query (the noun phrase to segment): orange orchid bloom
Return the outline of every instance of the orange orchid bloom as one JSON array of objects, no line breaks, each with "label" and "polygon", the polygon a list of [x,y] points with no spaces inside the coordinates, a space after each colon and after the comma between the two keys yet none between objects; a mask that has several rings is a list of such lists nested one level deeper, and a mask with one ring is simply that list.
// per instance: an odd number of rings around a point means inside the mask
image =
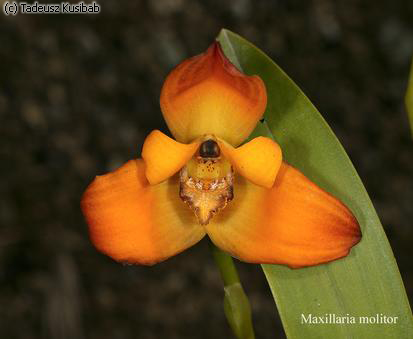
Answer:
[{"label": "orange orchid bloom", "polygon": [[81,207],[89,226],[90,236],[96,248],[117,261],[149,265],[162,261],[195,244],[207,234],[218,247],[243,261],[254,263],[284,264],[294,268],[320,264],[346,256],[352,247],[361,240],[361,232],[357,221],[349,209],[337,199],[317,186],[296,169],[282,161],[282,153],[278,144],[269,138],[258,137],[238,147],[250,134],[263,114],[267,101],[265,84],[258,76],[247,76],[236,69],[224,55],[219,44],[215,41],[205,53],[184,61],[171,72],[163,85],[160,102],[163,115],[175,140],[156,130],[147,137],[143,146],[142,159],[131,160],[115,171],[95,178],[82,196]]}]

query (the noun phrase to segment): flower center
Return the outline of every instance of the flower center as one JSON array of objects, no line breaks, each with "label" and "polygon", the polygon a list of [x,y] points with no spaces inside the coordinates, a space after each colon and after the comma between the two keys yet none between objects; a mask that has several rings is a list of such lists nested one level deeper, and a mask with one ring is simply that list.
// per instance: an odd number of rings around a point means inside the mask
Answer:
[{"label": "flower center", "polygon": [[210,219],[227,205],[227,203],[233,199],[233,170],[231,165],[228,160],[222,157],[219,147],[215,140],[209,139],[202,143],[197,153],[180,172],[180,197],[194,212],[197,217],[200,224],[205,225],[209,223]]},{"label": "flower center", "polygon": [[205,158],[216,158],[220,156],[220,150],[217,143],[214,140],[210,139],[208,140],[203,142],[200,147],[199,152],[200,157]]}]

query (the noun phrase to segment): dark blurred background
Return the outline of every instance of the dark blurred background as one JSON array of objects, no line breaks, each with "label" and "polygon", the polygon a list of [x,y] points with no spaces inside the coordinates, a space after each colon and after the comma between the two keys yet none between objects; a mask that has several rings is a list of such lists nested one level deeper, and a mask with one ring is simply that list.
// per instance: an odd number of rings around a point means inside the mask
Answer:
[{"label": "dark blurred background", "polygon": [[[86,186],[96,174],[102,174],[139,155],[144,138],[154,128],[166,130],[159,108],[159,92],[165,76],[181,60],[204,51],[223,27],[236,31],[266,52],[293,78],[320,110],[346,148],[369,192],[391,243],[409,296],[413,297],[412,229],[413,211],[413,147],[403,103],[413,45],[413,1],[321,0],[315,1],[191,0],[121,1],[99,1],[102,13],[95,15],[21,15],[7,17],[0,12],[0,191],[0,338],[86,338],[231,338],[222,307],[223,288],[206,241],[163,263],[150,268],[121,265],[98,253],[89,242],[85,223],[79,210],[79,199]],[[268,287],[259,266],[238,263],[241,277],[251,301],[257,338],[271,338],[284,336]]]}]

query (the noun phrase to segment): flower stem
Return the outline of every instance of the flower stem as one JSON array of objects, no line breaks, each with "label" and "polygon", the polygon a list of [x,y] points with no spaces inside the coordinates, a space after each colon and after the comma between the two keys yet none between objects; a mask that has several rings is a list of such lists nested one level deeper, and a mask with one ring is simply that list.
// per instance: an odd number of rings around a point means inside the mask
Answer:
[{"label": "flower stem", "polygon": [[225,286],[231,285],[236,283],[240,283],[239,276],[233,261],[232,257],[218,248],[210,241],[210,247],[215,261],[217,265],[219,270]]},{"label": "flower stem", "polygon": [[224,299],[224,310],[229,324],[237,338],[242,339],[254,339],[255,337],[252,323],[250,303],[245,293],[240,281],[239,276],[231,256],[217,248],[211,241],[210,246],[215,261],[217,265],[224,283],[224,290],[225,294]]}]

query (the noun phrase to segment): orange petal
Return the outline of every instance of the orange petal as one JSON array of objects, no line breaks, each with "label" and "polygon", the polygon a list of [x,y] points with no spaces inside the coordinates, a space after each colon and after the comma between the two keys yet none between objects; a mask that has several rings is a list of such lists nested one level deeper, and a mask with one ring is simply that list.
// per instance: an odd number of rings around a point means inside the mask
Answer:
[{"label": "orange petal", "polygon": [[218,141],[221,150],[224,155],[231,163],[234,167],[235,171],[256,185],[262,186],[268,188],[272,187],[282,162],[282,153],[279,145],[272,140],[265,137],[258,137],[236,149],[221,140]]},{"label": "orange petal", "polygon": [[97,176],[87,189],[82,198],[81,205],[83,213],[89,226],[90,237],[97,249],[116,260],[124,262],[150,265],[159,262],[184,250],[199,241],[205,234],[204,229],[198,224],[194,215],[179,198],[179,184],[176,177],[152,187],[145,178],[143,160],[137,160],[131,160],[115,171],[102,176]]},{"label": "orange petal", "polygon": [[252,131],[266,108],[267,99],[265,86],[262,80],[257,76],[246,76],[235,68],[224,55],[218,42],[214,42],[205,53],[186,60],[177,66],[168,76],[162,88],[160,103],[163,114],[170,130],[176,139],[181,142],[187,143],[204,134],[213,134],[225,140],[235,146],[239,145]]},{"label": "orange petal", "polygon": [[360,229],[357,221],[348,208],[331,195],[318,187],[297,170],[283,162],[273,188],[268,190],[255,185],[238,176],[234,189],[234,200],[218,215],[211,222],[207,227],[207,232],[215,244],[232,255],[246,262],[278,264],[284,264],[294,268],[316,265],[337,259],[346,256],[352,247],[360,241],[361,237]]},{"label": "orange petal", "polygon": [[157,184],[167,179],[179,171],[189,160],[193,156],[200,144],[200,142],[195,142],[191,144],[182,144],[170,138],[158,130],[154,130],[147,137],[143,146],[142,155],[146,165],[145,174],[150,184]]}]

